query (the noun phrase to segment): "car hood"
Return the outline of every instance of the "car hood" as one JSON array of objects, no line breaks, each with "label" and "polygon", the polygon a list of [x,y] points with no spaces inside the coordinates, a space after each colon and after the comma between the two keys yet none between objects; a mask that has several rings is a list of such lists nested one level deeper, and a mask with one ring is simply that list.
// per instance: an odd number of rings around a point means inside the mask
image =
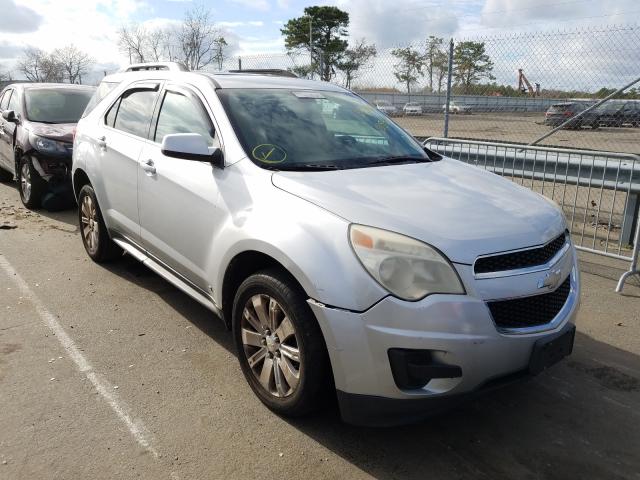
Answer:
[{"label": "car hood", "polygon": [[404,234],[431,244],[442,251],[454,262],[470,264],[480,255],[543,244],[559,235],[565,228],[565,221],[560,209],[540,195],[491,173],[455,160],[445,158],[438,162],[319,172],[277,172],[272,175],[272,182],[276,187],[309,201],[351,222],[377,227]]},{"label": "car hood", "polygon": [[34,122],[30,122],[28,129],[35,135],[44,137],[59,141],[73,143],[73,132],[76,126],[76,123],[60,124],[50,124]]}]

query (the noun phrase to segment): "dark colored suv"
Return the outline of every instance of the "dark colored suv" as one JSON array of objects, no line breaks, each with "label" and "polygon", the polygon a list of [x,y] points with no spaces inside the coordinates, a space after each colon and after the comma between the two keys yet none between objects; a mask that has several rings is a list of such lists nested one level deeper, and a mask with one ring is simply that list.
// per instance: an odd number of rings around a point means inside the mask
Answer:
[{"label": "dark colored suv", "polygon": [[12,181],[15,175],[18,181],[21,199],[27,208],[40,208],[46,194],[50,191],[70,186],[70,177],[74,129],[94,91],[95,87],[63,84],[13,84],[6,87],[0,94],[0,181]]},{"label": "dark colored suv", "polygon": [[[563,102],[561,103],[554,104],[546,111],[544,124],[549,126],[556,127],[575,116],[586,109],[590,105],[577,102]],[[594,128],[598,127],[597,117],[590,112],[587,112],[584,116],[577,118],[565,127],[571,129],[576,128],[580,128],[583,126],[588,126]]]},{"label": "dark colored suv", "polygon": [[636,127],[640,126],[640,102],[632,101],[628,101],[623,103],[616,101],[617,102],[606,103],[597,109],[598,113],[598,121],[600,125],[610,127],[616,127],[629,126]]}]

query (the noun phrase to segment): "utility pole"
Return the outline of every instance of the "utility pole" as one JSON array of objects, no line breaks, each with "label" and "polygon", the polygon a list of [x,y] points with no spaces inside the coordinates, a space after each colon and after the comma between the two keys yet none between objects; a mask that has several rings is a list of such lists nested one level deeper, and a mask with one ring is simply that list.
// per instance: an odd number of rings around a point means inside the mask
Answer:
[{"label": "utility pole", "polygon": [[313,42],[312,23],[313,17],[309,15],[309,34],[310,56],[310,77],[312,80],[314,75],[313,68]]}]

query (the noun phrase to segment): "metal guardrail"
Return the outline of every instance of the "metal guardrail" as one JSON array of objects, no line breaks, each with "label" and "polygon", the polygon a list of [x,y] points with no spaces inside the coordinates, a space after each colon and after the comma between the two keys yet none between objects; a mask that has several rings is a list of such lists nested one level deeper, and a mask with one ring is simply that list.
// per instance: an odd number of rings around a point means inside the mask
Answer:
[{"label": "metal guardrail", "polygon": [[638,267],[638,253],[640,246],[640,155],[626,154],[477,141],[432,137],[424,141],[425,146],[438,153],[488,170],[529,188],[557,202],[564,211],[571,230],[572,238],[577,249],[630,262],[630,268],[619,280],[616,291],[621,292],[625,282],[630,276],[640,274]]}]

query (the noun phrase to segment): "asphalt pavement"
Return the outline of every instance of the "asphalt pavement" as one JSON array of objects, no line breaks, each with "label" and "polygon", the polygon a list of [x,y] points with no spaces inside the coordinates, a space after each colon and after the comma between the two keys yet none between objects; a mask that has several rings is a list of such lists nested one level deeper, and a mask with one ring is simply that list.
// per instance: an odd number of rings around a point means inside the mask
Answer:
[{"label": "asphalt pavement", "polygon": [[583,297],[574,352],[570,358],[530,381],[490,393],[455,410],[416,425],[384,429],[358,428],[341,423],[334,404],[310,419],[286,420],[268,411],[251,392],[240,371],[230,334],[213,314],[129,257],[108,266],[97,265],[87,258],[79,236],[75,211],[34,213],[23,209],[14,186],[0,183],[0,479],[218,479],[330,478],[435,479],[640,479],[640,283],[635,279],[622,296],[612,292],[623,265],[591,256],[582,258]]}]

